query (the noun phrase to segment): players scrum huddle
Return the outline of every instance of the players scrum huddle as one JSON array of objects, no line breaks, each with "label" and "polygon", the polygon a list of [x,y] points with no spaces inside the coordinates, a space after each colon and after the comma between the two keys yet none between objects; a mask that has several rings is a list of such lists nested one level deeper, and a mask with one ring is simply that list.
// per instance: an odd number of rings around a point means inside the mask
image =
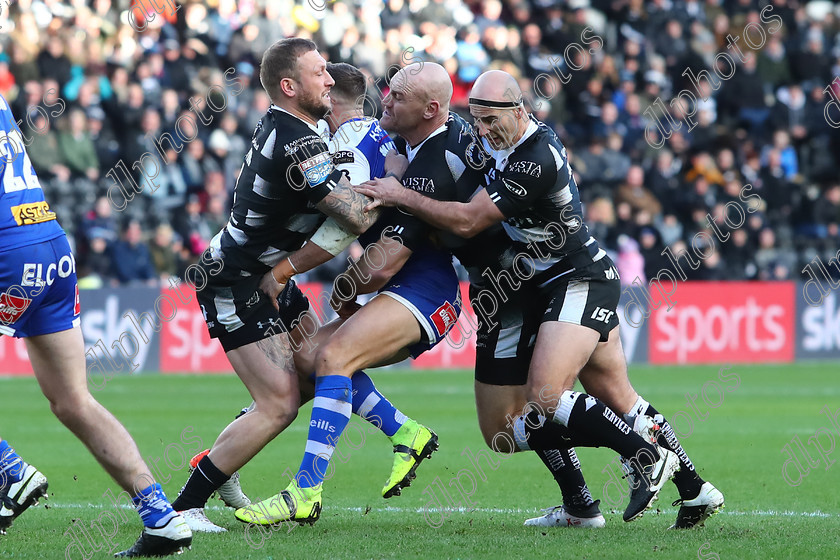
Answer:
[{"label": "players scrum huddle", "polygon": [[[117,557],[173,555],[191,544],[193,532],[225,532],[203,514],[209,496],[217,491],[239,521],[250,524],[313,523],[320,517],[323,485],[335,446],[354,412],[386,435],[394,446],[393,468],[381,492],[385,499],[397,495],[414,480],[418,466],[439,448],[435,432],[403,414],[375,386],[365,369],[416,357],[442,341],[461,313],[461,299],[453,255],[470,273],[470,299],[480,312],[476,328],[475,390],[479,427],[488,446],[499,452],[534,451],[559,483],[563,503],[524,523],[537,526],[604,527],[605,520],[588,489],[574,447],[606,446],[620,454],[631,488],[624,521],[640,518],[672,478],[681,498],[674,529],[699,526],[725,503],[721,492],[700,477],[664,416],[631,387],[618,332],[619,279],[615,266],[584,223],[579,193],[565,148],[553,131],[526,112],[517,80],[503,71],[487,71],[476,80],[468,100],[474,126],[449,109],[453,84],[442,66],[426,62],[408,63],[391,78],[380,121],[365,115],[366,83],[362,72],[347,64],[327,64],[309,39],[289,38],[274,43],[263,56],[259,79],[273,103],[256,127],[238,179],[229,223],[217,234],[197,267],[204,273],[197,295],[211,337],[218,339],[254,402],[221,432],[212,447],[192,458],[190,476],[171,505],[125,430],[87,391],[75,272],[12,300],[5,293],[20,280],[22,263],[37,258],[46,268],[70,252],[66,237],[48,207],[26,156],[4,166],[0,206],[40,205],[42,219],[30,225],[1,217],[0,292],[16,313],[3,313],[0,333],[24,337],[37,378],[57,417],[73,431],[132,499],[145,527],[136,543]],[[237,471],[294,420],[302,403],[314,400],[301,464],[283,491],[253,504],[242,491]],[[46,493],[47,478],[0,439],[0,531]],[[339,319],[321,326],[293,277],[337,256],[357,238],[365,255],[336,278],[331,299]],[[1,122],[8,137],[17,129],[4,102]],[[363,307],[355,301],[359,294],[375,294]],[[578,379],[586,393],[573,390]]]}]

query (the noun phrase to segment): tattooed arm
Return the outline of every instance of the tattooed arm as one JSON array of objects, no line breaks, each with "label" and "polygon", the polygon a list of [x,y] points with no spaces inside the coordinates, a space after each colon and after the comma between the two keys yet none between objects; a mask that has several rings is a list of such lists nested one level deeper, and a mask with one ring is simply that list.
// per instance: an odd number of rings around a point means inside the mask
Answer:
[{"label": "tattooed arm", "polygon": [[342,178],[329,194],[315,205],[320,211],[336,220],[343,228],[355,235],[359,235],[368,229],[379,217],[379,209],[365,213],[364,207],[373,201],[366,196],[355,191],[346,177]]},{"label": "tattooed arm", "polygon": [[[349,180],[345,174],[334,189],[316,205],[319,210],[337,221],[339,225],[349,232],[358,236],[365,231],[378,219],[380,211],[365,213],[364,208],[372,202],[370,198],[357,192],[353,189]],[[386,177],[391,176],[398,180],[403,176],[408,165],[408,159],[392,149],[386,155],[384,166]]]}]

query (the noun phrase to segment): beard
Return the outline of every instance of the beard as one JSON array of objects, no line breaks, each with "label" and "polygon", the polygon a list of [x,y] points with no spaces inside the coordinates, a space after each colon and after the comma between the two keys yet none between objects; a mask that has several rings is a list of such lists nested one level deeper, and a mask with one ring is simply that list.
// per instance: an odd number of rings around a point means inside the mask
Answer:
[{"label": "beard", "polygon": [[299,102],[299,106],[302,111],[310,115],[316,121],[324,118],[331,111],[331,104],[329,103],[322,97],[307,93],[307,94],[301,96]]}]

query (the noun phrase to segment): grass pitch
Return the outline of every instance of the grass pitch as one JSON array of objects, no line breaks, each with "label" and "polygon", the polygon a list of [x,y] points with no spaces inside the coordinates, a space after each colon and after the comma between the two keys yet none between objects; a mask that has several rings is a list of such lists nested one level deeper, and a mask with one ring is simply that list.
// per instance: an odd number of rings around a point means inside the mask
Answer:
[{"label": "grass pitch", "polygon": [[[699,395],[705,384],[711,405],[721,400],[710,381],[720,382],[718,366],[632,368],[631,378],[636,388],[670,418],[681,433],[693,432],[682,441],[703,477],[713,482],[726,495],[726,508],[698,531],[667,531],[675,516],[676,489],[669,484],[646,517],[627,525],[620,520],[625,501],[617,485],[609,485],[617,469],[611,450],[578,449],[589,486],[608,520],[602,530],[544,529],[521,526],[524,520],[561,501],[556,484],[535,456],[523,453],[491,464],[481,458],[477,468],[468,457],[485,449],[476,423],[471,372],[373,371],[378,386],[402,411],[433,428],[440,436],[441,450],[419,468],[417,481],[399,497],[383,500],[380,493],[393,459],[387,439],[354,417],[357,429],[337,448],[336,473],[325,485],[323,517],[313,526],[263,533],[248,531],[215,499],[208,510],[209,517],[230,531],[220,535],[197,535],[185,559],[528,558],[762,558],[839,558],[840,550],[840,468],[831,456],[809,470],[795,488],[782,478],[783,448],[797,435],[816,461],[822,460],[808,440],[819,428],[832,428],[821,408],[840,409],[840,367],[836,364],[797,364],[781,366],[735,366],[727,372],[739,376],[739,387],[724,386],[723,400],[714,408],[698,397],[693,409],[685,394]],[[0,379],[0,434],[50,479],[50,499],[21,516],[6,536],[0,536],[0,558],[103,559],[133,543],[141,527],[135,514],[126,508],[115,508],[104,495],[119,490],[82,446],[53,416],[33,379]],[[209,447],[218,433],[250,398],[237,378],[230,376],[134,376],[114,379],[94,395],[126,425],[148,461],[155,464],[168,496],[174,498],[186,477],[185,457],[194,450]],[[295,423],[242,470],[243,487],[252,498],[263,499],[286,485],[285,469],[297,470],[303,448],[310,408],[306,406]],[[822,431],[823,448],[831,448],[829,436]],[[432,502],[432,496],[451,511],[442,511]],[[788,475],[799,478],[792,465]]]}]

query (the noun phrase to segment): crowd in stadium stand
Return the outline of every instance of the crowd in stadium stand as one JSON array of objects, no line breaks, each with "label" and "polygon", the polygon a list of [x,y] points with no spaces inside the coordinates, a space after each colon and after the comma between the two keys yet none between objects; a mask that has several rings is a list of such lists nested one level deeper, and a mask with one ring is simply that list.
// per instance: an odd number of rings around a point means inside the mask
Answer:
[{"label": "crowd in stadium stand", "polygon": [[[772,3],[749,0],[334,0],[217,0],[182,3],[178,12],[129,11],[127,0],[19,0],[0,12],[0,92],[12,104],[48,200],[74,240],[82,285],[158,285],[171,275],[181,275],[227,220],[233,187],[254,126],[271,104],[259,84],[259,61],[266,46],[285,36],[311,37],[328,60],[353,63],[371,77],[370,98],[377,104],[387,77],[403,62],[418,58],[442,63],[455,83],[453,108],[467,116],[469,86],[485,69],[502,68],[518,77],[535,116],[554,127],[570,153],[591,231],[614,256],[625,283],[648,280],[669,263],[664,248],[679,256],[699,231],[710,231],[706,215],[716,216],[721,235],[712,235],[714,248],[693,242],[706,255],[697,271],[682,265],[689,279],[798,279],[804,265],[817,255],[827,261],[840,246],[840,131],[828,124],[823,111],[831,98],[824,90],[840,72],[840,26],[829,2],[776,1]],[[691,130],[685,116],[691,104],[670,103],[684,89],[698,97]],[[309,276],[327,282],[347,261],[343,258]],[[740,215],[731,202],[746,216],[740,228],[722,226],[724,213],[737,223]],[[659,115],[665,131],[682,124],[664,139],[651,115]],[[713,76],[709,83],[691,81],[704,70]],[[740,36],[740,55],[726,40]],[[716,53],[729,53],[734,69]],[[112,187],[119,180],[128,198]],[[135,195],[126,172],[141,192]],[[745,27],[753,46],[744,45]],[[662,112],[668,106],[672,125]]]}]

